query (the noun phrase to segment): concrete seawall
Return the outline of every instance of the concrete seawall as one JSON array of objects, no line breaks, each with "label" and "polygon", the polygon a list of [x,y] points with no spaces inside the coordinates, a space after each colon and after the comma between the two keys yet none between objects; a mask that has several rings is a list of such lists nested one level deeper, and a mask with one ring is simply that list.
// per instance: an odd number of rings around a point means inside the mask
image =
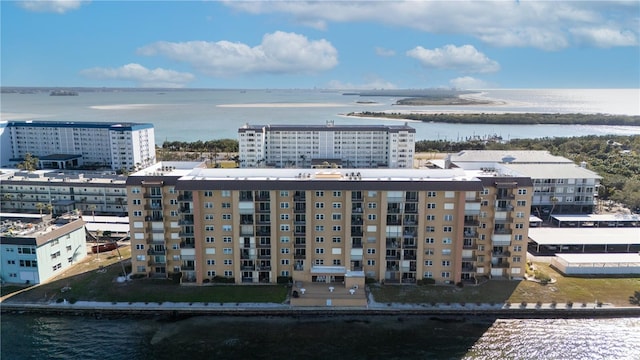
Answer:
[{"label": "concrete seawall", "polygon": [[293,307],[283,304],[221,303],[96,303],[80,301],[74,304],[66,303],[44,304],[10,303],[3,302],[0,306],[1,313],[66,315],[101,317],[147,317],[162,316],[177,317],[200,316],[351,316],[373,316],[382,315],[389,316],[420,315],[452,320],[468,317],[523,318],[585,318],[608,317],[640,317],[640,307],[597,307],[595,303],[591,306],[579,307],[553,306],[549,304],[521,306],[511,306],[483,304],[466,305],[454,304],[439,304],[426,306],[412,305],[392,305],[379,304],[362,308],[354,307],[341,308],[337,307]]}]

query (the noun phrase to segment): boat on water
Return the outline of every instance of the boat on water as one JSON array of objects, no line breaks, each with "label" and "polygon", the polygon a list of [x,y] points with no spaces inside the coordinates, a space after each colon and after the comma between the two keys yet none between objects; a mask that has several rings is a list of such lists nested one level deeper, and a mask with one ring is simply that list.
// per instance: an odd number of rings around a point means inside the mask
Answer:
[{"label": "boat on water", "polygon": [[117,249],[118,245],[114,242],[109,242],[111,243],[107,243],[95,245],[91,247],[91,249],[92,253],[96,253],[100,252],[100,253],[109,251]]},{"label": "boat on water", "polygon": [[79,94],[79,93],[75,91],[65,90],[53,90],[50,92],[50,96],[78,96]]}]

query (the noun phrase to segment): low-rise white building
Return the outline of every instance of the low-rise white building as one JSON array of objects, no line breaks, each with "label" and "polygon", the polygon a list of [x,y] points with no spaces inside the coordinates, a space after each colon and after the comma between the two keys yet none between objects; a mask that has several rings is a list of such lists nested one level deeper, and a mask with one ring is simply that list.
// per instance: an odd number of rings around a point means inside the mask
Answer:
[{"label": "low-rise white building", "polygon": [[33,284],[42,283],[59,274],[69,267],[87,256],[86,238],[84,222],[77,213],[69,213],[54,219],[39,215],[2,213],[2,226],[0,238],[0,250],[2,260],[0,264],[0,275],[2,282],[10,283]]}]

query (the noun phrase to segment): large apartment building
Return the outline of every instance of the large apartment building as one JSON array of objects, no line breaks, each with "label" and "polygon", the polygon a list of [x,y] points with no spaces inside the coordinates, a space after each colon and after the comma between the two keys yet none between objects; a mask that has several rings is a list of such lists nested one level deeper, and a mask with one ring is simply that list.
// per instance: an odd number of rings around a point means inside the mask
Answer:
[{"label": "large apartment building", "polygon": [[239,158],[241,167],[257,167],[264,166],[280,168],[308,168],[325,163],[327,167],[333,167],[366,168],[382,167],[387,168],[413,168],[415,137],[415,129],[406,125],[336,125],[330,120],[326,125],[244,125],[239,130]]},{"label": "large apartment building", "polygon": [[107,168],[114,170],[133,170],[149,166],[156,162],[154,128],[152,124],[142,123],[78,122],[52,121],[37,121],[11,121],[0,124],[0,137],[2,145],[1,165],[5,166],[22,161],[27,153],[31,154],[39,158],[41,167],[50,167],[62,169],[73,168],[85,165]]},{"label": "large apartment building", "polygon": [[217,277],[231,278],[236,283],[275,283],[279,277],[291,277],[295,281],[340,280],[346,277],[366,277],[387,283],[413,283],[422,279],[431,279],[438,283],[472,282],[488,277],[521,278],[525,272],[527,240],[532,184],[530,178],[510,177],[461,170],[369,169],[209,169],[174,166],[167,172],[167,165],[157,164],[152,168],[133,174],[127,178],[133,273],[162,277],[180,273],[182,282],[205,283]]}]

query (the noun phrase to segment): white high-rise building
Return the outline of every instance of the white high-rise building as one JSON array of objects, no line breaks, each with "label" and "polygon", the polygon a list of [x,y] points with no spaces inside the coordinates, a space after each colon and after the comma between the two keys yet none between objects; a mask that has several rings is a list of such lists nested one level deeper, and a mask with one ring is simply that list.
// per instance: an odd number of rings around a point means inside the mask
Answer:
[{"label": "white high-rise building", "polygon": [[339,167],[360,168],[382,167],[389,168],[412,168],[415,144],[415,129],[406,125],[336,125],[330,120],[326,125],[252,125],[246,124],[239,129],[239,153],[240,167],[255,167],[266,166],[282,168],[287,167],[308,167],[334,164]]},{"label": "white high-rise building", "polygon": [[92,166],[107,167],[113,170],[143,168],[156,162],[154,126],[150,123],[78,122],[50,121],[11,121],[1,125],[2,157],[1,161],[3,166],[22,161],[28,152],[40,159],[40,164],[45,166],[64,169],[76,167],[83,165]]}]

